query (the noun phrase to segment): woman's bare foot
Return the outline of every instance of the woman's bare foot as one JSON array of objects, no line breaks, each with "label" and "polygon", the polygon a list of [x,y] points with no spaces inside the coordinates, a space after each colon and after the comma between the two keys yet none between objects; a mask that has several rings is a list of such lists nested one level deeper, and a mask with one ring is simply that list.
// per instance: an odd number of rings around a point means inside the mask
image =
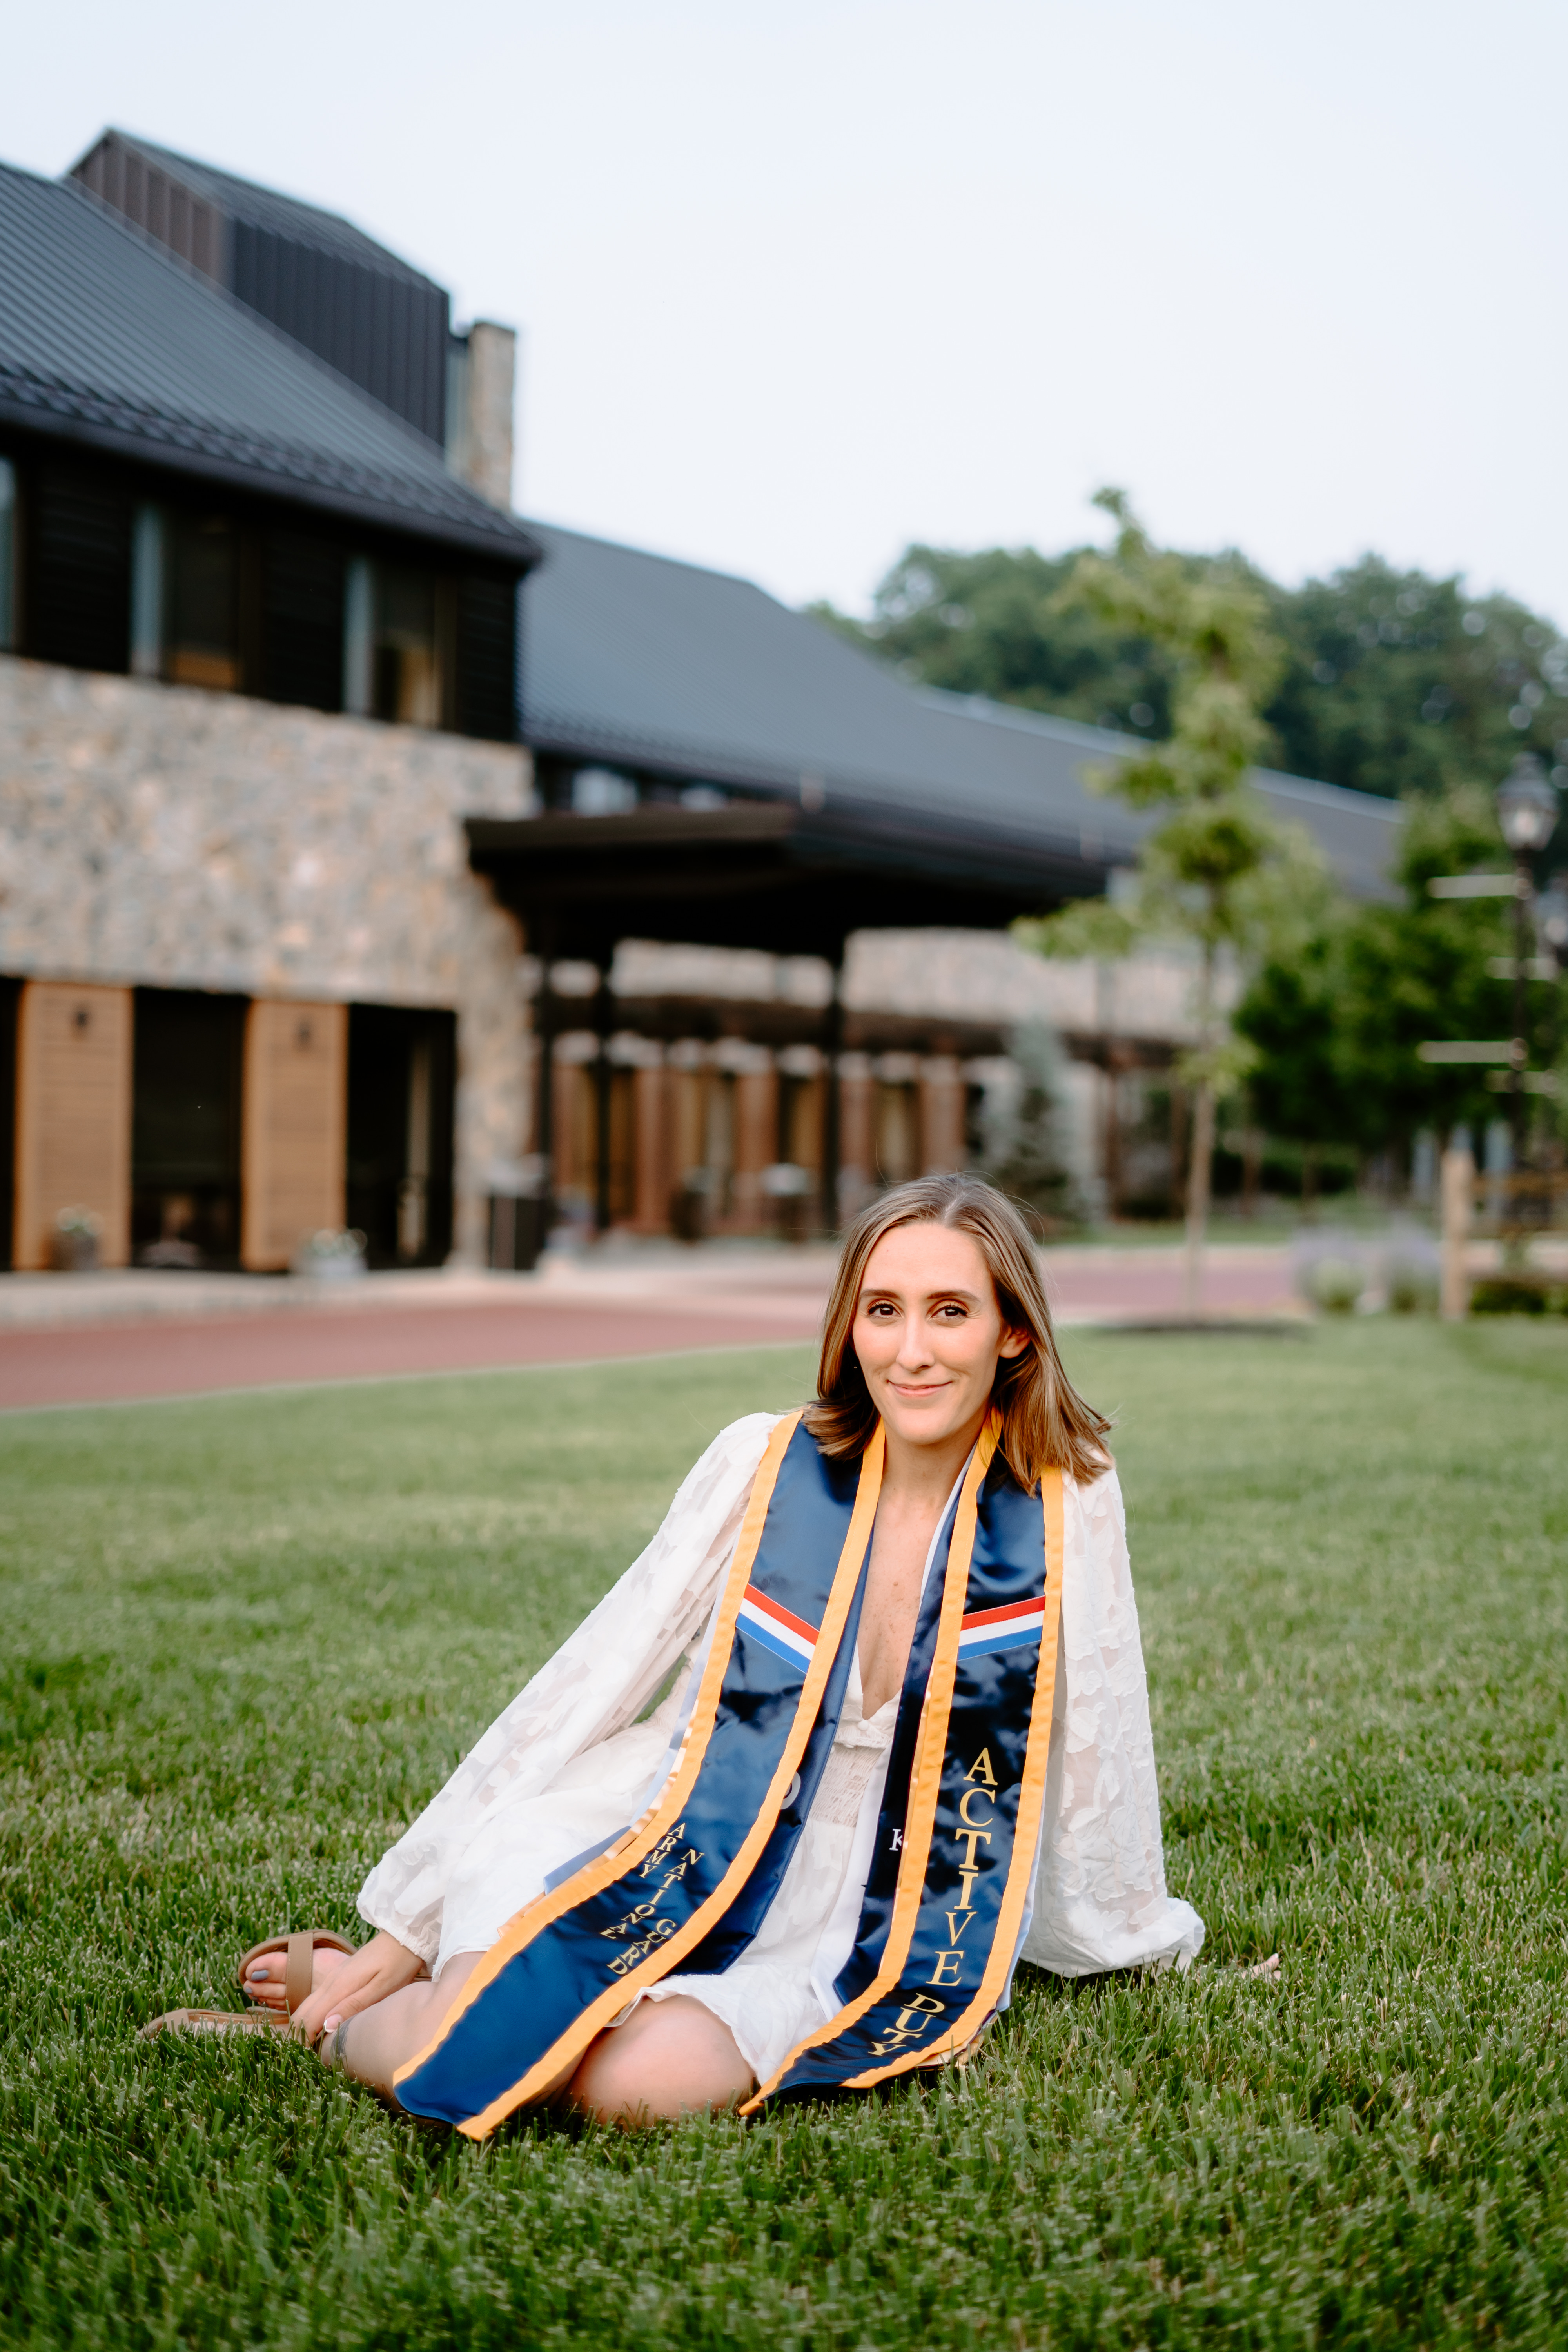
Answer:
[{"label": "woman's bare foot", "polygon": [[[247,2000],[281,2016],[286,2012],[285,1986],[287,1953],[277,1949],[252,1961],[246,1971],[242,1986]],[[353,1957],[329,1945],[317,1945],[313,1954],[311,1994],[324,1990],[334,1975]]]}]

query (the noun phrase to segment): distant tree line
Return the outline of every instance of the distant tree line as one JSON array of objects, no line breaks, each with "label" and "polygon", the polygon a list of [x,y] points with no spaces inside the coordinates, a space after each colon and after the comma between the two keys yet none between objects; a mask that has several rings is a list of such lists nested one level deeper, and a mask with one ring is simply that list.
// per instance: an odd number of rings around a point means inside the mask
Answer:
[{"label": "distant tree line", "polygon": [[[1285,659],[1263,713],[1270,735],[1267,761],[1288,772],[1384,796],[1439,793],[1455,785],[1500,778],[1519,749],[1535,751],[1549,765],[1568,763],[1568,644],[1551,623],[1507,595],[1469,596],[1462,580],[1397,571],[1374,554],[1295,590],[1281,588],[1236,553],[1183,558],[1196,575],[1215,565],[1254,580]],[[876,589],[869,618],[860,622],[819,604],[813,615],[926,686],[974,694],[1161,741],[1170,733],[1173,673],[1166,655],[1067,592],[1083,549],[1047,557],[1029,549],[967,552],[911,544]]]},{"label": "distant tree line", "polygon": [[[1296,878],[1284,921],[1269,914],[1267,891],[1240,922],[1210,925],[1235,946],[1244,990],[1211,1075],[1245,1122],[1300,1154],[1304,1195],[1323,1162],[1390,1152],[1407,1165],[1415,1137],[1495,1118],[1502,1107],[1483,1066],[1425,1064],[1416,1050],[1426,1039],[1507,1037],[1511,1026],[1512,908],[1503,900],[1434,901],[1426,886],[1433,876],[1509,866],[1490,795],[1520,750],[1532,751],[1568,785],[1568,640],[1511,597],[1468,595],[1462,580],[1397,572],[1377,556],[1287,591],[1234,552],[1207,557],[1152,550],[1109,492],[1100,498],[1122,523],[1110,562],[1091,551],[954,551],[911,545],[879,586],[866,622],[818,605],[815,615],[921,684],[1085,721],[1160,746],[1100,782],[1141,803],[1197,798],[1169,829],[1186,854],[1163,879],[1185,884],[1185,903],[1213,900],[1211,841],[1234,816],[1224,778],[1204,782],[1193,761],[1211,733],[1197,656],[1208,604],[1247,613],[1258,685],[1254,758],[1298,775],[1407,802],[1393,902],[1356,905],[1320,877]],[[1568,1031],[1561,982],[1531,981],[1532,1059],[1558,1068],[1558,1096],[1531,1106],[1539,1131],[1562,1130],[1568,1109]],[[1127,953],[1136,930],[1113,910],[1086,905],[1022,931],[1045,952]],[[1140,857],[1145,927],[1160,928],[1161,857]],[[1199,1097],[1206,1086],[1201,1055],[1179,1074]],[[1194,1137],[1199,1193],[1207,1143]],[[1265,881],[1270,854],[1261,847],[1253,862]],[[1192,928],[1167,908],[1173,936]],[[1220,671],[1243,673],[1231,648]]]}]

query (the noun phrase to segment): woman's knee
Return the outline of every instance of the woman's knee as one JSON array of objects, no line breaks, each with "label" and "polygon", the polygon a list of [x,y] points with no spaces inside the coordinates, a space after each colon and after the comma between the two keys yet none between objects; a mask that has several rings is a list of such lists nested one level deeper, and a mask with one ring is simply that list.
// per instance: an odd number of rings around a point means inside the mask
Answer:
[{"label": "woman's knee", "polygon": [[643,2002],[624,2025],[600,2034],[583,2059],[569,2086],[573,2103],[599,2121],[632,2124],[673,2119],[683,2114],[732,2105],[753,2087],[754,2078],[727,2027],[700,2003],[679,1996],[666,2003]]}]

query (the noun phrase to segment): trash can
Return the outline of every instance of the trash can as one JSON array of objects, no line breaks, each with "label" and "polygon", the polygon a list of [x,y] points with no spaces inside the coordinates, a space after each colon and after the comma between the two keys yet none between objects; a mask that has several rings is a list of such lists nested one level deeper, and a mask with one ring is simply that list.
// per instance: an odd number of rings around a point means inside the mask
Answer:
[{"label": "trash can", "polygon": [[542,1167],[522,1162],[513,1168],[493,1171],[489,1200],[489,1265],[497,1270],[531,1271],[535,1267],[546,1239],[549,1202],[544,1184]]}]

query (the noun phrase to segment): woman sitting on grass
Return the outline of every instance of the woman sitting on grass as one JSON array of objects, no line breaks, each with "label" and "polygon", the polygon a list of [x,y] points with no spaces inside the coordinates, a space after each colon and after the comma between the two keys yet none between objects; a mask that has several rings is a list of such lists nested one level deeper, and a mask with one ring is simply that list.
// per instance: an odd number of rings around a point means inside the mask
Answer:
[{"label": "woman sitting on grass", "polygon": [[961,1176],[910,1183],[879,1197],[847,1235],[826,1315],[816,1402],[802,1413],[738,1420],[700,1457],[648,1549],[498,1720],[365,1883],[358,1907],[377,1933],[355,1952],[325,1937],[274,1940],[241,1963],[246,1993],[336,2063],[413,2113],[447,2119],[479,2138],[513,2110],[563,2096],[596,2117],[626,2121],[870,2084],[960,2054],[1007,2002],[1018,1958],[1068,1975],[1193,1958],[1205,1932],[1193,1908],[1166,1895],[1146,1683],[1107,1422],[1074,1394],[1059,1362],[1037,1259],[1016,1211],[984,1181]]}]

